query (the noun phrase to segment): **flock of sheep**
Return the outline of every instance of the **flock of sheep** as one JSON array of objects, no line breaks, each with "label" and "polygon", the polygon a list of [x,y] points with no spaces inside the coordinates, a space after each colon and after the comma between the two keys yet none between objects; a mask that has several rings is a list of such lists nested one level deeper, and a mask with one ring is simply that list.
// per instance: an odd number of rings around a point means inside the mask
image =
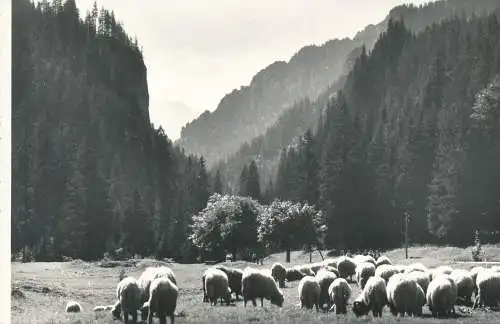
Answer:
[{"label": "flock of sheep", "polygon": [[[243,270],[220,265],[209,268],[202,273],[203,302],[209,302],[213,305],[224,302],[229,306],[233,292],[237,302],[241,295],[245,307],[249,300],[257,307],[256,299],[260,299],[262,307],[265,299],[280,307],[284,304],[283,288],[286,282],[299,281],[298,294],[301,306],[310,309],[334,311],[338,314],[346,314],[352,291],[347,279],[355,276],[357,284],[362,290],[352,303],[352,312],[357,316],[367,315],[371,311],[374,317],[382,316],[383,308],[387,305],[394,316],[421,316],[423,306],[427,304],[433,316],[447,316],[455,312],[454,305],[472,303],[472,295],[475,295],[474,307],[481,306],[496,306],[500,299],[500,267],[483,268],[476,267],[469,271],[443,266],[430,269],[419,263],[408,265],[395,265],[384,255],[375,260],[372,256],[358,255],[352,258],[347,256],[328,259],[321,262],[286,268],[277,262],[269,269],[259,269],[247,267]],[[141,318],[151,324],[155,313],[159,318],[161,324],[165,323],[168,316],[174,324],[174,317],[179,291],[174,273],[168,266],[148,267],[137,280],[131,277],[122,278],[117,287],[117,300],[111,311],[114,317],[119,318],[123,315],[126,324],[130,314],[134,323],[137,321],[137,310],[141,312]]]}]

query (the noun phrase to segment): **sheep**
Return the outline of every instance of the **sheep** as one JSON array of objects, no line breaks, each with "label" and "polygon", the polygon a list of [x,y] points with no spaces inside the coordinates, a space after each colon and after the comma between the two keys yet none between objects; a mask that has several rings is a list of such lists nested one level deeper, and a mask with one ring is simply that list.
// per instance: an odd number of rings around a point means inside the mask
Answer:
[{"label": "sheep", "polygon": [[431,278],[429,279],[433,280],[436,276],[438,276],[442,274],[449,275],[454,270],[449,266],[439,266],[431,271]]},{"label": "sheep", "polygon": [[287,274],[287,272],[285,268],[282,264],[278,263],[274,263],[271,268],[271,272],[274,279],[279,283],[279,287],[282,288],[286,287],[285,286],[285,281]]},{"label": "sheep", "polygon": [[419,312],[418,307],[418,298],[420,295],[419,286],[416,281],[408,277],[407,274],[399,273],[392,275],[387,284],[387,298],[389,307],[391,312],[394,316],[399,315],[403,317],[406,314],[410,316],[416,313],[421,313],[421,304]]},{"label": "sheep", "polygon": [[335,308],[336,314],[347,314],[347,304],[349,299],[351,295],[351,288],[347,281],[343,278],[336,278],[330,285],[328,289],[330,312]]},{"label": "sheep", "polygon": [[374,276],[369,278],[363,290],[359,296],[355,300],[353,304],[353,311],[356,316],[367,315],[370,310],[372,311],[374,317],[382,316],[383,307],[387,304],[387,300],[386,283],[384,279],[378,276]]},{"label": "sheep", "polygon": [[375,270],[376,270],[375,266],[371,263],[367,262],[363,263],[360,263],[356,268],[356,279],[358,286],[362,289],[363,289],[367,281],[370,277],[375,275]]},{"label": "sheep", "polygon": [[338,276],[334,273],[329,271],[324,268],[321,268],[317,273],[314,279],[318,282],[320,289],[319,306],[322,307],[326,302],[327,304],[329,299],[328,294],[328,289],[330,285],[337,277]]},{"label": "sheep", "polygon": [[112,313],[115,318],[121,319],[121,313],[123,313],[124,322],[127,323],[129,322],[129,315],[132,315],[132,320],[135,324],[137,321],[137,310],[139,310],[142,304],[141,301],[141,291],[139,287],[138,283],[136,279],[132,277],[124,277],[118,284],[116,290],[116,294],[118,301],[112,310]]},{"label": "sheep", "polygon": [[300,280],[298,287],[299,296],[301,304],[301,307],[306,307],[307,309],[311,309],[315,306],[317,311],[319,311],[319,303],[321,291],[321,287],[314,277],[310,276],[306,276]]},{"label": "sheep", "polygon": [[378,267],[381,265],[386,264],[391,265],[392,263],[392,261],[386,256],[380,256],[376,261],[375,266]]},{"label": "sheep", "polygon": [[148,324],[152,324],[154,313],[158,316],[161,324],[166,324],[166,316],[170,317],[171,324],[174,324],[174,313],[176,308],[178,296],[178,288],[174,282],[167,276],[164,276],[153,279],[149,286],[149,299],[145,302],[141,308],[141,312],[147,311],[147,318]]},{"label": "sheep", "polygon": [[426,296],[424,291],[422,287],[417,283],[416,299],[415,303],[415,307],[413,310],[413,314],[418,316],[422,316],[422,309],[426,302]]},{"label": "sheep", "polygon": [[478,289],[478,293],[475,299],[474,303],[473,308],[486,305],[491,307],[495,306],[500,300],[500,272],[492,271],[488,269],[484,271],[479,272],[476,279],[476,285]]},{"label": "sheep", "polygon": [[305,264],[307,265],[300,265],[294,266],[294,268],[307,275],[311,276],[315,276],[315,272],[311,269],[309,265]]},{"label": "sheep", "polygon": [[206,270],[205,270],[202,275],[202,282],[203,298],[203,302],[209,302],[209,300],[208,296],[206,292],[205,285],[206,274]]},{"label": "sheep", "polygon": [[500,272],[500,266],[493,266],[489,269],[496,272]]},{"label": "sheep", "polygon": [[356,255],[352,258],[356,264],[367,263],[365,262],[371,263],[374,265],[376,264],[376,260],[371,256],[369,255]]},{"label": "sheep", "polygon": [[335,274],[337,278],[338,276],[339,278],[339,272],[337,268],[335,267],[330,266],[326,265],[321,269],[324,269]]},{"label": "sheep", "polygon": [[390,277],[395,274],[400,272],[396,266],[392,265],[382,265],[378,267],[377,267],[375,271],[375,276],[378,276],[384,279],[386,282],[387,283]]},{"label": "sheep", "polygon": [[205,290],[207,297],[214,306],[217,304],[217,301],[220,297],[226,301],[226,305],[230,305],[231,297],[231,289],[229,288],[229,284],[227,275],[222,271],[218,269],[214,268],[210,268],[205,271]]},{"label": "sheep", "polygon": [[82,312],[83,310],[82,306],[76,301],[69,301],[66,306],[65,310],[67,311],[65,312]]},{"label": "sheep", "polygon": [[241,269],[227,267],[222,265],[219,265],[214,267],[226,273],[229,282],[229,286],[232,292],[235,293],[236,297],[236,301],[238,301],[241,294],[241,287],[243,272]]},{"label": "sheep", "polygon": [[315,262],[317,263],[313,263],[309,264],[309,268],[314,272],[317,273],[319,270],[320,269],[325,267],[326,265],[325,263],[321,262]]},{"label": "sheep", "polygon": [[472,268],[469,272],[472,278],[474,283],[474,287],[473,291],[475,296],[479,295],[478,294],[478,291],[476,283],[476,279],[479,272],[486,270],[486,268],[479,266],[475,266],[477,267]]},{"label": "sheep", "polygon": [[471,303],[471,297],[474,290],[474,285],[475,287],[474,281],[469,271],[457,269],[452,271],[450,275],[454,280],[457,287],[457,298],[462,298],[467,303]]},{"label": "sheep", "polygon": [[[176,279],[174,274],[172,270],[168,267],[164,266],[158,267],[149,267],[145,269],[137,281],[138,285],[141,290],[141,303],[145,302],[149,299],[150,287],[152,281],[158,278],[166,277],[175,285],[177,285]],[[141,319],[144,320],[146,319],[147,313],[146,311],[141,311]]]},{"label": "sheep", "polygon": [[254,307],[256,307],[256,298],[261,298],[261,307],[263,307],[263,299],[266,298],[273,304],[282,307],[284,299],[282,291],[278,288],[277,284],[271,275],[254,268],[246,267],[243,272],[242,283],[242,293],[245,307],[248,300],[252,300]]},{"label": "sheep", "polygon": [[454,313],[454,305],[456,301],[457,295],[457,289],[455,284],[452,278],[447,275],[442,274],[436,276],[430,283],[427,290],[426,297],[427,304],[429,305],[429,309],[434,317],[445,315],[449,315],[453,311]]},{"label": "sheep", "polygon": [[409,273],[405,273],[405,276],[413,280],[423,289],[424,293],[426,293],[429,283],[430,283],[429,274],[428,272],[416,271],[414,271]]},{"label": "sheep", "polygon": [[299,280],[303,278],[306,274],[295,268],[287,268],[286,271],[286,280],[289,282],[291,282]]},{"label": "sheep", "polygon": [[326,266],[335,267],[333,268],[338,268],[338,259],[334,258],[328,258],[323,261],[323,262]]},{"label": "sheep", "polygon": [[[409,273],[414,272],[416,271],[429,273],[429,270],[421,263],[413,263],[405,267],[404,273]],[[430,281],[430,278],[429,279]]]},{"label": "sheep", "polygon": [[345,256],[343,256],[338,258],[337,268],[341,277],[346,279],[349,276],[352,282],[352,276],[355,275],[356,264],[354,260],[352,258]]}]

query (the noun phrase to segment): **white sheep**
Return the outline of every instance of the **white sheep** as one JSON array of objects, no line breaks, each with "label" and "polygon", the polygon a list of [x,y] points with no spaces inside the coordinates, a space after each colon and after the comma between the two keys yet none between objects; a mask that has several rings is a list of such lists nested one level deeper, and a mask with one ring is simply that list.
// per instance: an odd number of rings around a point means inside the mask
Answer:
[{"label": "white sheep", "polygon": [[457,295],[457,290],[456,285],[452,278],[447,275],[442,274],[440,275],[436,275],[431,281],[428,287],[426,295],[426,299],[429,309],[434,317],[446,315],[450,315],[451,312],[454,312],[454,305],[456,301]]},{"label": "white sheep", "polygon": [[293,268],[298,270],[306,275],[313,276],[315,276],[315,273],[311,268],[309,264],[304,264],[306,265],[297,265],[293,267]]},{"label": "white sheep", "polygon": [[405,274],[408,278],[413,280],[423,289],[424,293],[426,293],[428,286],[430,282],[430,273],[428,272],[417,271],[413,271],[409,273],[405,273]]},{"label": "white sheep", "polygon": [[[229,288],[229,284],[227,275],[222,271],[218,269],[214,268],[210,268],[205,271],[204,275],[205,279],[205,290],[207,297],[210,301],[215,306],[220,298],[225,300],[227,305],[229,305],[231,300],[231,289]],[[222,299],[221,302],[222,305]]]},{"label": "white sheep", "polygon": [[278,287],[273,277],[269,274],[254,268],[246,267],[243,272],[242,283],[242,293],[244,301],[244,305],[245,307],[248,300],[252,300],[253,305],[256,306],[256,298],[261,298],[261,305],[263,308],[263,298],[268,299],[271,303],[280,307],[283,305],[284,298],[282,291]]},{"label": "white sheep", "polygon": [[147,310],[147,318],[148,324],[152,324],[154,313],[158,316],[161,324],[166,324],[166,320],[167,316],[170,317],[171,324],[174,324],[175,313],[178,296],[178,286],[170,280],[168,276],[163,276],[153,280],[149,286],[149,298],[147,302],[145,302],[141,308],[142,313]]},{"label": "white sheep", "polygon": [[375,271],[375,276],[378,276],[384,279],[386,282],[387,283],[390,277],[395,274],[398,273],[400,273],[399,269],[396,266],[392,265],[382,265],[378,267],[377,267]]},{"label": "white sheep", "polygon": [[321,269],[324,269],[335,274],[338,278],[340,275],[338,269],[335,267],[326,265]]},{"label": "white sheep", "polygon": [[[417,271],[421,272],[430,273],[427,267],[426,267],[421,263],[413,263],[411,264],[406,266],[404,272],[405,273],[409,273]],[[430,277],[429,280],[431,279]]]},{"label": "white sheep", "polygon": [[376,269],[374,264],[368,262],[364,262],[357,265],[356,270],[356,279],[358,286],[362,289],[363,289],[366,283],[369,278],[375,275],[375,271]]},{"label": "white sheep", "polygon": [[349,299],[351,295],[351,288],[347,281],[343,278],[336,278],[330,285],[328,289],[329,300],[330,312],[335,308],[336,314],[347,314],[347,304]]},{"label": "white sheep", "polygon": [[326,268],[320,268],[315,277],[315,280],[318,282],[320,289],[319,306],[322,307],[326,303],[328,303],[329,298],[328,291],[330,284],[337,278],[336,274],[325,269]]},{"label": "white sheep", "polygon": [[476,282],[477,276],[479,272],[486,270],[486,268],[479,266],[475,266],[477,267],[473,267],[469,272],[472,278],[474,283],[474,287],[473,291],[476,297],[477,297],[478,294]]},{"label": "white sheep", "polygon": [[69,301],[66,306],[65,310],[67,311],[65,312],[82,312],[83,310],[82,306],[76,301]]},{"label": "white sheep", "polygon": [[380,267],[378,266],[385,264],[391,265],[392,263],[392,261],[386,256],[380,256],[376,261],[376,267]]},{"label": "white sheep", "polygon": [[123,313],[124,322],[128,324],[130,314],[132,316],[132,320],[135,324],[137,321],[137,312],[142,305],[141,298],[141,291],[139,287],[138,283],[136,279],[132,277],[124,277],[118,284],[116,290],[117,302],[112,310],[112,313],[115,318],[121,319],[121,313]]},{"label": "white sheep", "polygon": [[338,259],[336,258],[328,258],[323,261],[323,262],[326,266],[335,267],[333,268],[338,268]]},{"label": "white sheep", "polygon": [[301,279],[298,286],[299,298],[301,303],[301,307],[304,307],[308,309],[312,309],[315,305],[317,311],[319,308],[319,303],[321,291],[320,284],[316,281],[315,277],[310,276],[306,276]]},{"label": "white sheep", "polygon": [[432,280],[437,276],[438,276],[442,274],[449,275],[453,270],[453,268],[449,266],[440,266],[431,270],[431,280]]},{"label": "white sheep", "polygon": [[278,263],[274,263],[271,268],[271,273],[273,277],[279,284],[280,289],[285,287],[285,280],[287,275],[287,271],[285,267],[282,264]]},{"label": "white sheep", "polygon": [[383,307],[387,304],[387,300],[386,283],[384,279],[378,276],[374,276],[369,278],[361,294],[357,297],[353,303],[353,311],[357,317],[358,316],[367,315],[371,309],[374,317],[382,316]]},{"label": "white sheep", "polygon": [[493,266],[489,269],[496,272],[500,272],[500,266]]},{"label": "white sheep", "polygon": [[342,256],[338,258],[337,263],[337,268],[341,277],[346,279],[349,276],[352,282],[352,276],[354,276],[355,275],[356,263],[352,258],[346,256]]},{"label": "white sheep", "polygon": [[308,265],[311,270],[316,273],[320,270],[319,269],[323,268],[327,265],[323,262],[315,262],[317,263],[312,263]]},{"label": "white sheep", "polygon": [[[174,273],[171,268],[164,266],[158,267],[149,267],[145,269],[141,275],[137,280],[138,285],[141,290],[141,303],[145,302],[149,299],[150,287],[152,281],[158,278],[167,277],[175,286],[177,283]],[[145,321],[147,314],[145,311],[141,311],[141,319]]]},{"label": "white sheep", "polygon": [[219,265],[214,267],[226,273],[227,276],[229,281],[229,286],[231,290],[236,296],[236,300],[238,301],[241,294],[241,288],[243,271],[240,269],[228,267],[221,265]]},{"label": "white sheep", "polygon": [[362,263],[367,263],[365,262],[371,263],[374,265],[376,264],[376,260],[370,255],[356,255],[351,259],[353,259],[355,263],[359,264]]},{"label": "white sheep", "polygon": [[418,290],[416,281],[408,277],[407,274],[399,273],[392,275],[387,284],[387,296],[388,304],[391,312],[395,317],[398,313],[401,316],[410,315],[408,316],[416,315],[415,312],[421,313],[421,307],[419,312],[417,303],[420,291]]},{"label": "white sheep", "polygon": [[473,308],[486,305],[491,307],[496,305],[500,300],[500,272],[498,272],[487,269],[478,273],[476,281],[476,285],[478,289],[478,293],[474,303]]},{"label": "white sheep", "polygon": [[472,294],[474,290],[474,285],[475,287],[474,281],[469,271],[458,269],[452,271],[450,275],[454,280],[457,287],[457,298],[463,299],[466,303],[470,303]]}]

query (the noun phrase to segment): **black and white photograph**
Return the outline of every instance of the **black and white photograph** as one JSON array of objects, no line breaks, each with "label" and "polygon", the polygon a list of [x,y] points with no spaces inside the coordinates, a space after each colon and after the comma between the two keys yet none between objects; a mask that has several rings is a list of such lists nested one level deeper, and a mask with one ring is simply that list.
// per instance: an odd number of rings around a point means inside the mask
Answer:
[{"label": "black and white photograph", "polygon": [[267,323],[277,324],[330,323],[500,323],[500,0],[0,0],[1,83],[0,146],[2,157],[0,187],[5,198],[0,207],[6,267],[2,273],[5,313],[0,323],[194,324]]}]

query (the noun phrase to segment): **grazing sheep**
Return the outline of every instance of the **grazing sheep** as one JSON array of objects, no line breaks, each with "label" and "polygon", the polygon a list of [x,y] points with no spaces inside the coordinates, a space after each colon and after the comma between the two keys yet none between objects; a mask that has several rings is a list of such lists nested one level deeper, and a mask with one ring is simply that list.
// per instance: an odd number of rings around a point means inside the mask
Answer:
[{"label": "grazing sheep", "polygon": [[327,265],[322,268],[323,269],[324,269],[335,274],[338,278],[339,276],[339,272],[337,268],[335,267],[329,266]]},{"label": "grazing sheep", "polygon": [[[407,273],[415,272],[416,271],[429,273],[429,270],[421,263],[414,263],[405,267],[405,268],[404,272]],[[429,279],[430,281],[430,278]]]},{"label": "grazing sheep", "polygon": [[500,266],[493,266],[489,269],[496,272],[500,272]]},{"label": "grazing sheep", "polygon": [[263,308],[263,299],[266,298],[273,304],[282,307],[284,299],[282,291],[278,288],[277,284],[271,275],[254,268],[246,267],[243,272],[242,285],[242,293],[244,301],[244,305],[245,307],[248,300],[252,300],[254,307],[256,306],[256,298],[261,298],[261,305]]},{"label": "grazing sheep", "polygon": [[315,262],[317,263],[313,263],[309,264],[309,268],[314,272],[317,273],[321,268],[325,267],[326,264],[323,262]]},{"label": "grazing sheep", "polygon": [[319,303],[321,291],[320,284],[316,281],[315,277],[310,276],[306,276],[301,279],[298,286],[299,298],[301,303],[301,307],[304,307],[308,309],[312,309],[314,305],[319,312]]},{"label": "grazing sheep", "polygon": [[290,268],[286,269],[286,280],[289,282],[297,281],[303,278],[306,274],[295,268]]},{"label": "grazing sheep", "polygon": [[388,303],[391,313],[395,316],[399,315],[403,317],[406,315],[415,315],[416,312],[422,313],[418,311],[417,299],[420,292],[417,287],[419,285],[405,274],[400,273],[392,275],[387,284],[387,297]]},{"label": "grazing sheep", "polygon": [[430,283],[427,290],[426,298],[429,309],[434,317],[446,315],[450,315],[453,310],[454,313],[454,305],[456,301],[457,295],[457,291],[456,286],[452,278],[447,275],[440,274],[436,276]]},{"label": "grazing sheep", "polygon": [[371,309],[374,317],[382,316],[382,312],[383,308],[387,303],[387,298],[386,283],[384,279],[378,276],[374,276],[369,278],[363,290],[359,296],[355,300],[353,304],[353,311],[357,317],[358,316],[367,315]]},{"label": "grazing sheep", "polygon": [[395,274],[400,273],[399,269],[396,266],[392,265],[382,265],[378,267],[377,267],[375,271],[375,276],[378,276],[384,279],[386,282],[387,283],[390,277]]},{"label": "grazing sheep", "polygon": [[478,293],[474,303],[473,308],[486,305],[492,307],[496,306],[499,301],[500,303],[500,272],[493,271],[489,270],[485,270],[478,273],[476,281],[476,285],[478,289]]},{"label": "grazing sheep", "polygon": [[364,262],[357,265],[356,270],[356,280],[359,287],[360,285],[361,289],[363,289],[367,281],[370,277],[375,275],[375,271],[376,269],[374,264],[368,262]]},{"label": "grazing sheep", "polygon": [[287,271],[283,265],[279,263],[274,263],[271,268],[271,273],[273,277],[279,284],[280,289],[285,287],[285,280],[287,276]]},{"label": "grazing sheep", "polygon": [[317,273],[314,279],[318,282],[320,289],[319,305],[322,309],[325,303],[328,303],[329,297],[328,293],[328,289],[331,283],[337,278],[336,274],[325,269],[326,268],[321,268]]},{"label": "grazing sheep", "polygon": [[[210,268],[205,271],[205,291],[209,300],[215,306],[219,298],[226,300],[226,305],[230,305],[231,297],[231,289],[229,288],[229,284],[227,275],[222,271],[218,269],[214,268]],[[222,305],[222,299],[221,302]]]},{"label": "grazing sheep", "polygon": [[327,266],[328,266],[336,268],[338,267],[338,259],[336,258],[328,258],[323,261],[323,263]]},{"label": "grazing sheep", "polygon": [[[172,270],[168,267],[164,266],[158,267],[149,267],[145,269],[137,281],[138,285],[141,290],[141,304],[149,300],[150,286],[153,280],[163,277],[167,277],[174,285],[177,285],[176,279],[174,274]],[[147,313],[146,311],[141,311],[141,319],[144,320],[146,319]]]},{"label": "grazing sheep", "polygon": [[[139,287],[138,283],[136,279],[132,277],[124,277],[118,284],[116,290],[116,294],[118,301],[112,311],[113,317],[121,319],[121,313],[123,313],[124,322],[127,323],[129,322],[129,315],[131,315],[133,323],[137,323],[137,310],[139,310],[142,304],[141,301],[141,291]],[[118,304],[121,307],[117,307]]]},{"label": "grazing sheep", "polygon": [[476,279],[479,272],[486,270],[486,268],[479,266],[475,266],[477,267],[472,268],[469,272],[472,278],[474,283],[474,287],[473,291],[475,296],[477,297],[478,293],[478,291],[476,283]]},{"label": "grazing sheep", "polygon": [[392,265],[392,261],[386,256],[380,256],[376,261],[375,265],[378,267],[381,265],[385,264]]},{"label": "grazing sheep", "polygon": [[222,265],[219,265],[214,267],[226,273],[229,282],[229,286],[232,292],[235,293],[236,297],[236,301],[238,301],[241,294],[241,287],[243,272],[241,269],[227,267]]},{"label": "grazing sheep", "polygon": [[452,271],[450,275],[454,280],[457,287],[457,298],[463,299],[465,303],[471,303],[471,297],[474,290],[474,281],[469,271],[457,269]]},{"label": "grazing sheep", "polygon": [[422,287],[417,283],[416,300],[415,307],[413,311],[413,314],[417,316],[422,316],[422,309],[426,302],[426,296],[424,291]]},{"label": "grazing sheep", "polygon": [[408,266],[406,265],[393,265],[394,269],[395,269],[400,273],[404,273],[406,270]]},{"label": "grazing sheep", "polygon": [[439,266],[431,271],[431,280],[432,280],[437,276],[441,275],[442,274],[449,275],[454,270],[449,266]]},{"label": "grazing sheep", "polygon": [[413,271],[409,273],[405,273],[406,277],[413,280],[423,289],[424,293],[426,293],[428,286],[430,282],[429,275],[431,275],[427,272],[417,271]]},{"label": "grazing sheep", "polygon": [[346,256],[342,256],[338,258],[337,268],[341,277],[345,279],[349,276],[352,282],[352,276],[355,275],[356,269],[356,265],[355,261],[351,258]]},{"label": "grazing sheep", "polygon": [[69,301],[66,306],[66,312],[82,312],[83,310],[82,306],[76,301]]},{"label": "grazing sheep", "polygon": [[330,312],[335,308],[336,314],[347,314],[347,304],[349,299],[351,295],[351,288],[347,281],[343,278],[336,278],[330,285],[328,289]]},{"label": "grazing sheep", "polygon": [[148,315],[147,318],[148,324],[152,324],[154,313],[158,316],[161,324],[166,324],[166,316],[170,317],[171,324],[174,324],[174,313],[176,308],[178,295],[178,286],[170,280],[168,276],[164,276],[155,279],[150,283],[149,290],[149,297],[148,301],[144,303],[141,309],[142,313],[147,310]]},{"label": "grazing sheep", "polygon": [[202,275],[202,281],[203,297],[203,302],[209,302],[209,299],[206,293],[205,284],[206,275],[206,271],[204,271],[204,273]]},{"label": "grazing sheep", "polygon": [[307,275],[311,276],[315,276],[315,272],[312,270],[308,264],[304,265],[300,265],[294,266],[294,268]]},{"label": "grazing sheep", "polygon": [[367,263],[372,263],[374,266],[376,263],[376,261],[372,256],[368,255],[355,255],[353,258],[353,259],[356,264]]}]

